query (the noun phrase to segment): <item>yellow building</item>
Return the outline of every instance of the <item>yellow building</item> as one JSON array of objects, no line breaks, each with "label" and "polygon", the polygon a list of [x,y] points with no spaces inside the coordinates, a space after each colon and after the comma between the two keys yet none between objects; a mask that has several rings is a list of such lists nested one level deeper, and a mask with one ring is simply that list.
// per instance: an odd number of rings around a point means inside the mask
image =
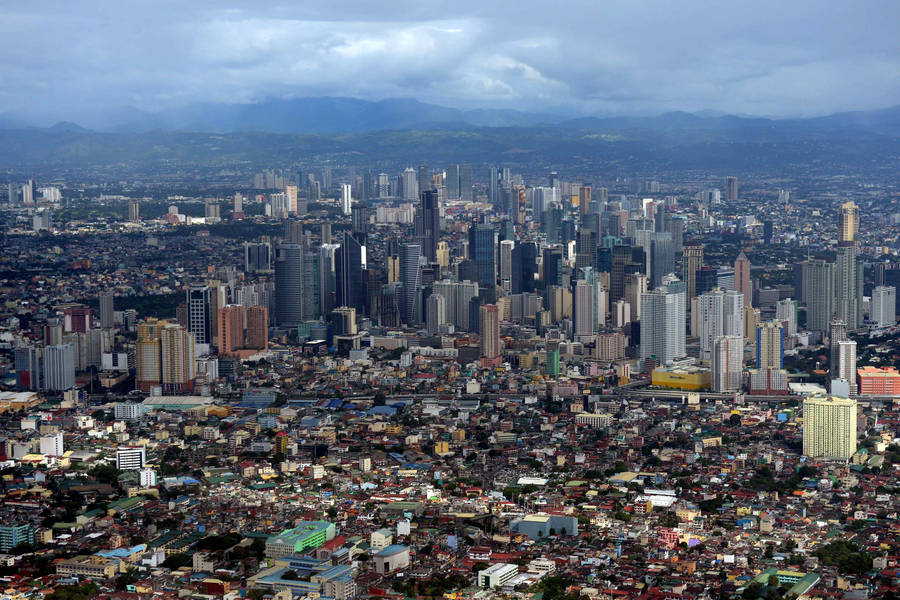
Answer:
[{"label": "yellow building", "polygon": [[654,369],[651,375],[651,381],[652,385],[666,388],[684,390],[700,390],[709,389],[711,382],[711,375],[709,370],[696,367],[687,366],[689,367],[677,367],[667,368],[661,367]]},{"label": "yellow building", "polygon": [[856,451],[857,443],[857,400],[832,396],[816,396],[807,398],[803,401],[803,455],[810,457],[819,457],[841,459],[850,459]]}]

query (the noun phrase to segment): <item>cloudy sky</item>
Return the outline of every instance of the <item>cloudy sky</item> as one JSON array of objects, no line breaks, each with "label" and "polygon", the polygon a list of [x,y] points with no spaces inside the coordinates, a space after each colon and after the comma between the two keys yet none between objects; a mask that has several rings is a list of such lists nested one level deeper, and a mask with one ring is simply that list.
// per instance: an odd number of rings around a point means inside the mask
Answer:
[{"label": "cloudy sky", "polygon": [[896,1],[716,0],[583,0],[579,1],[489,0],[396,0],[389,2],[358,0],[310,0],[267,2],[132,0],[67,2],[6,2],[0,10],[0,112],[73,118],[92,110],[126,105],[151,110],[201,102],[250,102],[271,97],[346,96],[368,99],[403,97],[462,108],[498,107],[569,114],[649,114],[672,110],[712,110],[755,115],[808,115],[900,105],[900,3]]}]

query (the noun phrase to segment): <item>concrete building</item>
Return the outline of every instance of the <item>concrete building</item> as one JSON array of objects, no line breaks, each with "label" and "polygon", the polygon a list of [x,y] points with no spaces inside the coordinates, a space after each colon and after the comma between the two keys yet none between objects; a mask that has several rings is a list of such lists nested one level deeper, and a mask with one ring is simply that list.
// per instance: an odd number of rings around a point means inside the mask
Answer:
[{"label": "concrete building", "polygon": [[871,302],[870,319],[875,326],[879,328],[892,326],[896,324],[896,288],[892,286],[878,286],[873,289],[872,293]]},{"label": "concrete building", "polygon": [[409,547],[404,545],[393,544],[385,547],[374,554],[376,572],[381,575],[389,574],[396,571],[408,567],[410,563],[410,556]]},{"label": "concrete building", "polygon": [[496,563],[478,573],[478,583],[479,587],[490,589],[501,587],[519,574],[519,569],[517,565],[509,563]]},{"label": "concrete building", "polygon": [[743,363],[744,339],[742,335],[729,335],[716,338],[712,354],[712,364],[711,368],[712,388],[715,392],[737,391],[741,388]]},{"label": "concrete building", "polygon": [[146,465],[146,453],[144,447],[125,447],[117,449],[116,454],[116,467],[120,470],[124,471],[129,470],[140,470]]},{"label": "concrete building", "polygon": [[849,459],[856,452],[857,420],[857,400],[832,396],[813,396],[805,399],[803,403],[803,454],[808,457],[819,458]]},{"label": "concrete building", "polygon": [[334,524],[323,521],[309,521],[291,529],[286,530],[275,536],[270,537],[266,542],[265,554],[267,558],[280,558],[294,554],[299,554],[308,548],[317,548],[326,542],[334,538],[336,529]]}]

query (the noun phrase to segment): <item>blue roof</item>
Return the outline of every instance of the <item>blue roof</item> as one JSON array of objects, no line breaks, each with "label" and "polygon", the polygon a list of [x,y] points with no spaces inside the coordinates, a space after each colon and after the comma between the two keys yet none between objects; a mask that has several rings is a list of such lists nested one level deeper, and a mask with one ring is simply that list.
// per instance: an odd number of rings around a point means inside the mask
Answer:
[{"label": "blue roof", "polygon": [[408,547],[404,545],[396,544],[391,545],[387,546],[380,551],[375,554],[375,556],[384,557],[393,555],[399,553],[408,549]]}]

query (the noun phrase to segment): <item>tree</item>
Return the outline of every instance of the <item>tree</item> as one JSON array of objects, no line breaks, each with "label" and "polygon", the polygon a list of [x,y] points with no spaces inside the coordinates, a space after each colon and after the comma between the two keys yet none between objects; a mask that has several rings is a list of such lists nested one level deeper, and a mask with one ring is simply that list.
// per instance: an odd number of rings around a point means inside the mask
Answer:
[{"label": "tree", "polygon": [[183,553],[174,553],[166,558],[162,565],[163,567],[174,570],[187,566],[192,564],[192,558]]},{"label": "tree", "polygon": [[281,577],[281,579],[286,580],[298,580],[299,576],[296,572],[296,571],[291,570],[287,570]]}]

